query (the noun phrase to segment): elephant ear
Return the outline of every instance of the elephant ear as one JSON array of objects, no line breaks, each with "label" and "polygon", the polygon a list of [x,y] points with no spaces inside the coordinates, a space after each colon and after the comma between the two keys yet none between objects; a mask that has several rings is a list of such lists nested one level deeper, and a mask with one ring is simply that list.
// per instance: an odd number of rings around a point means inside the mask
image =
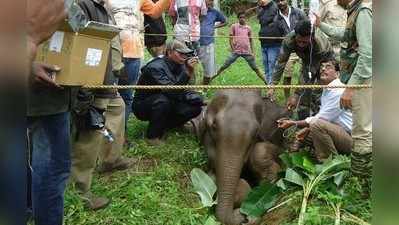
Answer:
[{"label": "elephant ear", "polygon": [[219,112],[224,108],[225,108],[228,101],[228,96],[220,92],[212,99],[207,108],[205,117],[206,123],[207,126],[210,127],[212,125],[216,115]]},{"label": "elephant ear", "polygon": [[261,101],[257,102],[254,106],[254,111],[255,117],[259,125],[263,124],[262,123],[264,112],[264,103],[263,105]]},{"label": "elephant ear", "polygon": [[280,106],[274,102],[272,102],[268,99],[265,99],[263,103],[264,107],[262,122],[260,126],[259,135],[260,139],[264,141],[269,141],[275,144],[280,145],[282,141],[282,130],[277,127],[277,123],[276,121],[281,118],[284,117],[288,116],[288,112],[285,107]]}]

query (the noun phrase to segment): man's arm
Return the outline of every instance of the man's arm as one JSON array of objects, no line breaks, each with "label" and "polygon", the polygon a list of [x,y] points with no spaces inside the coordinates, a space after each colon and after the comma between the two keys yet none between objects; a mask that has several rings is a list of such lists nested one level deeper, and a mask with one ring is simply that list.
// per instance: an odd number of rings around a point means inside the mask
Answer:
[{"label": "man's arm", "polygon": [[219,24],[215,25],[215,28],[219,28],[223,27],[227,25],[226,21],[226,17],[219,11],[217,11],[217,18],[215,22],[219,22]]},{"label": "man's arm", "polygon": [[156,19],[162,16],[162,13],[168,9],[170,5],[170,1],[172,0],[159,0],[159,1],[155,3],[150,0],[142,0],[142,2],[140,10],[145,14],[149,16],[154,19]]},{"label": "man's arm", "polygon": [[38,45],[39,45],[50,37],[55,32],[59,25],[67,16],[66,10],[64,8],[64,0],[28,0],[27,5],[27,44],[29,55],[30,63],[35,59]]},{"label": "man's arm", "polygon": [[356,25],[356,34],[358,41],[359,46],[358,50],[359,56],[354,70],[348,83],[349,84],[363,84],[365,80],[372,77],[372,16],[370,10],[366,9],[361,10],[357,18]]},{"label": "man's arm", "polygon": [[272,79],[272,84],[275,85],[279,84],[280,81],[286,65],[289,59],[290,55],[292,51],[289,47],[287,43],[288,42],[288,38],[286,38],[285,40],[284,38],[282,45],[276,64],[273,72]]},{"label": "man's arm", "polygon": [[335,27],[323,22],[321,22],[319,27],[321,31],[328,35],[329,36],[339,41],[344,41],[345,35],[345,31],[347,30],[343,27]]},{"label": "man's arm", "polygon": [[207,8],[205,0],[202,0],[202,2],[200,10],[200,16],[205,16],[207,13],[208,8]]},{"label": "man's arm", "polygon": [[234,28],[234,24],[231,28],[230,33],[229,42],[231,49],[232,53],[234,50],[234,38],[233,36],[235,35]]}]

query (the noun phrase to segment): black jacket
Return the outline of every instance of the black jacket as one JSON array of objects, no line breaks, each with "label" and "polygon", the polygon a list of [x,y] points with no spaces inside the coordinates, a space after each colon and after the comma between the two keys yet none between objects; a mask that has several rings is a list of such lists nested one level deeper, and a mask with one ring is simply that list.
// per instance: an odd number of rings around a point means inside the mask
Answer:
[{"label": "black jacket", "polygon": [[277,14],[274,19],[274,23],[279,33],[279,36],[285,36],[292,31],[293,31],[297,23],[307,17],[305,13],[300,9],[292,7],[291,6],[291,11],[289,16],[290,22],[290,27],[288,27],[288,25],[285,20],[281,15],[282,14],[278,13]]},{"label": "black jacket", "polygon": [[[259,37],[277,37],[281,36],[279,31],[276,27],[273,22],[275,17],[278,13],[278,9],[277,4],[273,1],[272,1],[265,6],[259,6],[258,9],[257,15],[260,25]],[[262,47],[280,45],[281,41],[281,40],[277,39],[275,40],[267,39],[260,39],[260,40]]]},{"label": "black jacket", "polygon": [[[189,78],[187,70],[185,65],[176,64],[170,60],[166,57],[157,57],[151,61],[141,69],[142,74],[139,79],[138,85],[184,85],[188,84]],[[142,100],[152,95],[161,93],[166,95],[166,96],[176,100],[181,100],[186,93],[184,90],[136,90],[134,98],[134,101]]]}]

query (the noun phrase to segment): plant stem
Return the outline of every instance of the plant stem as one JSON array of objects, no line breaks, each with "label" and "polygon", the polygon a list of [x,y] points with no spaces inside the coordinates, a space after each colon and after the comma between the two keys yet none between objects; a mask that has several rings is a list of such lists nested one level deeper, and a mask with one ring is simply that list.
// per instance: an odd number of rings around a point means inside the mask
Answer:
[{"label": "plant stem", "polygon": [[303,199],[302,201],[300,215],[299,213],[298,225],[304,225],[305,221],[305,217],[307,206],[308,197],[309,197],[311,191],[309,183],[306,183],[304,186],[304,192]]},{"label": "plant stem", "polygon": [[294,197],[289,199],[285,201],[284,201],[273,207],[268,210],[267,209],[267,213],[268,213],[278,208],[283,206],[283,205],[287,204],[294,199]]},{"label": "plant stem", "polygon": [[349,221],[353,222],[360,225],[371,225],[371,224],[366,222],[358,217],[348,212],[344,211],[343,218],[344,219],[348,220]]},{"label": "plant stem", "polygon": [[[340,225],[341,217],[340,211],[341,205],[341,203],[338,203],[335,208],[334,206],[333,208],[335,212],[335,225]],[[333,202],[332,204],[334,205]]]}]

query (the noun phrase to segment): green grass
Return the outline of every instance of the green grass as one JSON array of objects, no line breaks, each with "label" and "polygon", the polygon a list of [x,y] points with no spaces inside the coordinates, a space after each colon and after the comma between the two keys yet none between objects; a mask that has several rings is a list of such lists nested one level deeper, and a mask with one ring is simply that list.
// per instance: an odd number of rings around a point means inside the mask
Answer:
[{"label": "green grass", "polygon": [[[140,162],[132,169],[103,176],[96,174],[93,179],[92,192],[112,199],[111,204],[105,209],[94,212],[85,209],[83,204],[73,187],[69,187],[66,194],[65,225],[202,225],[212,213],[207,209],[201,209],[200,199],[193,191],[189,177],[190,172],[194,167],[206,168],[206,156],[202,148],[197,142],[194,136],[177,131],[170,131],[167,136],[167,142],[164,146],[156,148],[146,145],[143,139],[147,124],[132,118],[129,123],[128,134],[129,139],[135,143],[135,147],[125,151],[124,155],[139,158]],[[240,59],[215,80],[214,84],[263,84],[243,59]],[[228,39],[221,38],[216,40],[216,61],[219,67],[230,54]],[[254,40],[257,65],[263,70],[259,41]],[[259,25],[253,17],[249,23],[253,30],[254,36],[259,31]],[[308,212],[313,215],[317,215],[318,210],[324,206],[321,202]],[[217,31],[221,35],[226,35],[230,32],[228,26]],[[229,25],[236,22],[236,18],[232,16],[229,20]],[[359,217],[367,219],[370,214],[366,209],[365,215]],[[211,97],[215,91],[209,90],[207,95]],[[283,91],[278,91],[280,102]]]}]

